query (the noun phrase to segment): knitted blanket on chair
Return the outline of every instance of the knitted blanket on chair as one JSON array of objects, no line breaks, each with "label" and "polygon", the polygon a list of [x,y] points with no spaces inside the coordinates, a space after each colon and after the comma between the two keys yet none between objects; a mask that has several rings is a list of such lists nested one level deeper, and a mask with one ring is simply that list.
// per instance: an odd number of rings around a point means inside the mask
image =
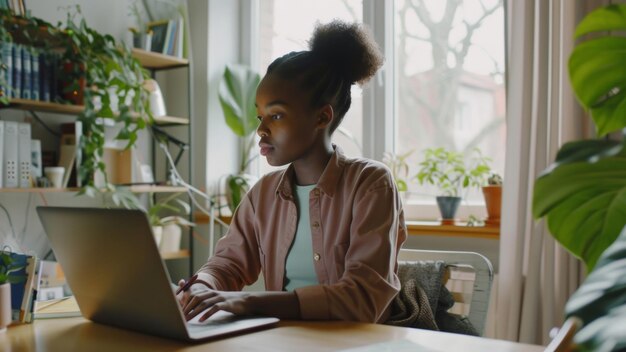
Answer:
[{"label": "knitted blanket on chair", "polygon": [[455,304],[452,295],[442,283],[447,265],[442,261],[415,261],[413,262],[404,262],[399,265],[398,274],[401,284],[401,290],[391,303],[391,314],[385,324],[390,325],[418,328],[474,335],[478,334],[467,318],[457,316],[446,312]]}]

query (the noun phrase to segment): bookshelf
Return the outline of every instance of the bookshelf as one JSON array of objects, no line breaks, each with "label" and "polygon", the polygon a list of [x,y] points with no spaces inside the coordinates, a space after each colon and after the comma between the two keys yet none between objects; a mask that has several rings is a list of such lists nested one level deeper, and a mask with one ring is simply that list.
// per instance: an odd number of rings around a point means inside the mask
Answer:
[{"label": "bookshelf", "polygon": [[[185,187],[167,186],[141,185],[126,187],[118,186],[118,188],[126,189],[134,193],[186,193],[187,189]],[[69,188],[0,188],[0,193],[75,193],[80,191],[80,188],[73,187]]]}]

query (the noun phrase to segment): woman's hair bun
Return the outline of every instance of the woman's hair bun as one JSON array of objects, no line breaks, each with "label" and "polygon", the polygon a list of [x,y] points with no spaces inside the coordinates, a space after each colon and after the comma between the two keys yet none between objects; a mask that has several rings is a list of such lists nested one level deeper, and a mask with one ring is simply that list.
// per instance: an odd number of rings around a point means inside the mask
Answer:
[{"label": "woman's hair bun", "polygon": [[312,54],[317,56],[326,61],[331,65],[351,83],[355,83],[364,84],[373,76],[383,63],[383,57],[371,33],[362,26],[356,23],[348,23],[337,20],[335,20],[327,24],[318,24],[309,43]]}]

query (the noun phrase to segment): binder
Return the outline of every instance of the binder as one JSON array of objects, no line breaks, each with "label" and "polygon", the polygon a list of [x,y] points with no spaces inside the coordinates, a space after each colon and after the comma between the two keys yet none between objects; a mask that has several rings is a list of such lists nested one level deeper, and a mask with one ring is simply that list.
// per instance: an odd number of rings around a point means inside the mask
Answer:
[{"label": "binder", "polygon": [[4,187],[3,186],[4,172],[3,173],[4,167],[4,161],[3,163],[4,157],[4,121],[0,121],[0,188]]},{"label": "binder", "polygon": [[18,170],[18,122],[5,121],[4,132],[4,157],[3,184],[4,188],[18,188],[18,176],[17,178]]},{"label": "binder", "polygon": [[32,157],[31,152],[31,125],[28,123],[18,123],[18,149],[19,171],[19,188],[31,188],[31,161]]},{"label": "binder", "polygon": [[1,89],[4,95],[10,98],[12,97],[13,75],[13,56],[12,52],[13,48],[13,44],[10,42],[1,42],[0,47],[1,45],[0,54],[2,57],[2,61],[5,66],[5,70],[1,70],[0,73],[4,79],[4,83]]}]

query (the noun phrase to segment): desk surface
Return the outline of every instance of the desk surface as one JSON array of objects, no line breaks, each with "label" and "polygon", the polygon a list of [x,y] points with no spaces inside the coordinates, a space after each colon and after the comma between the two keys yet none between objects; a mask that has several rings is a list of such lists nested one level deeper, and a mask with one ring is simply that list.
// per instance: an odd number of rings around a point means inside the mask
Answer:
[{"label": "desk surface", "polygon": [[[142,334],[93,323],[82,318],[49,319],[37,320],[32,324],[9,327],[7,332],[0,334],[0,351],[113,351],[117,352],[142,350],[177,351],[316,351],[333,351],[367,346],[384,343],[391,345],[393,351],[528,351],[543,351],[543,347],[475,337],[416,329],[404,328],[373,324],[338,322],[298,322],[286,321],[273,328],[199,344],[186,343]],[[381,345],[374,348],[360,350],[378,351],[382,350]]]}]

